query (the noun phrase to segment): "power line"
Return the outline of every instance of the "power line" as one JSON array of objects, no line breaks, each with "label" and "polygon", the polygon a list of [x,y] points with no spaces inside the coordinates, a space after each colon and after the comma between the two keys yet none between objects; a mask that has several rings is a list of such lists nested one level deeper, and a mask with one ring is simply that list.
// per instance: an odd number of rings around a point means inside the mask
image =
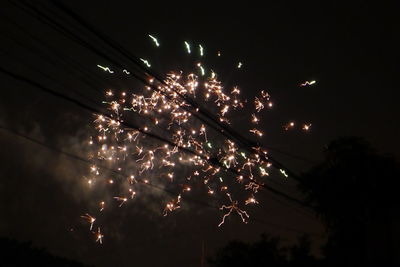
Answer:
[{"label": "power line", "polygon": [[[26,83],[40,89],[44,92],[72,103],[83,109],[99,114],[103,113],[97,109],[82,103],[77,100],[63,94],[47,88],[40,84],[27,78],[4,69],[0,65],[0,71],[9,76],[15,79]],[[124,122],[123,124],[127,127],[135,129],[143,134],[155,139],[169,144],[175,147],[175,144],[170,141],[166,139],[151,133],[145,131],[139,127],[135,125]],[[264,186],[262,187],[277,195],[285,198],[304,207],[308,205],[303,202],[284,193],[271,187]],[[197,153],[193,151],[183,147],[178,147],[188,153],[198,155]],[[213,160],[212,164],[217,166],[223,167],[218,161],[214,162]],[[229,169],[227,170],[237,174],[233,169]],[[305,215],[313,217],[313,216],[307,213],[304,213]],[[204,158],[203,154],[198,156]]]},{"label": "power line", "polygon": [[[9,133],[46,148],[50,150],[73,159],[89,165],[93,165],[90,161],[74,154],[65,151],[56,147],[47,144],[29,136],[20,133],[7,127],[0,125],[0,129],[8,132]],[[278,228],[284,229],[288,231],[300,233],[304,233],[304,231],[300,229],[294,228],[256,218],[257,217],[252,217],[252,221],[262,224],[267,225]],[[194,203],[198,205],[202,206],[216,210],[219,210],[219,207],[214,206],[206,202],[200,201],[190,197],[184,196],[183,200]],[[178,193],[171,191],[151,183],[137,182],[143,185],[148,186],[161,191],[168,193],[169,195],[176,196]],[[119,172],[106,166],[101,165],[97,165],[99,168],[107,170],[117,175],[123,175]],[[322,239],[323,235],[318,233],[307,233],[308,235],[318,237]]]},{"label": "power line", "polygon": [[[119,63],[110,58],[106,55],[85,41],[81,38],[77,36],[70,31],[41,12],[34,7],[30,6],[36,13],[43,15],[39,19],[43,21],[43,17],[50,21],[51,23],[55,24],[55,29],[60,32],[64,34],[66,33],[71,36],[73,40],[77,41],[90,50],[94,51],[97,54],[104,57],[118,66],[123,67]],[[243,142],[248,149],[253,150],[248,146],[254,144],[245,139],[241,136],[235,132],[232,132],[236,135],[235,139],[239,139],[242,144]],[[274,162],[275,167],[279,167],[284,168],[283,165],[278,162],[270,157],[266,160]],[[273,188],[267,187],[263,184],[259,184],[271,191],[275,191],[276,194],[283,194]],[[289,197],[292,201],[304,206],[304,203],[296,199]],[[148,81],[136,75],[135,78],[139,78],[142,82],[146,83]],[[47,22],[43,22],[45,23],[54,28],[54,26]],[[218,124],[219,127],[228,128],[223,125]],[[221,130],[223,134],[226,135],[225,131]],[[230,135],[233,130],[229,129]],[[294,177],[293,173],[290,175]],[[204,121],[201,117],[200,120]],[[189,152],[193,154],[193,151]],[[287,172],[291,173],[290,171]]]},{"label": "power line", "polygon": [[[48,77],[48,75],[37,70],[35,70],[39,73],[40,73],[45,76],[54,81],[56,81],[50,78],[52,77]],[[282,201],[276,198],[272,195],[270,196],[275,199],[275,201],[279,202],[283,204],[285,203],[282,203]],[[88,100],[91,102],[92,102],[90,99]],[[30,68],[35,69],[33,67]],[[269,190],[274,190],[272,189],[271,189]]]},{"label": "power line", "polygon": [[[35,72],[36,72],[46,77],[46,78],[55,82],[57,82],[56,80],[45,73],[44,73],[38,69],[26,64],[22,64],[28,67]],[[40,58],[44,59],[54,65],[56,64],[53,59],[49,59],[49,58],[45,56],[38,50],[36,50],[35,55],[35,56],[39,54]],[[25,30],[24,31],[27,35],[31,36],[31,38],[39,42],[47,48],[51,48],[50,46],[44,43],[38,38],[32,35],[33,34]],[[16,38],[9,37],[9,39],[15,42],[21,46],[26,48],[31,51],[32,51],[32,49],[21,42],[15,39]],[[91,99],[90,99],[86,96],[81,94],[81,93],[74,90],[75,93],[93,104],[97,105],[97,102],[95,102]],[[90,89],[92,89],[98,92],[95,85],[89,84],[88,84]],[[165,131],[164,130],[166,129],[159,126],[157,126],[159,130]],[[63,59],[64,58],[54,51],[54,49],[49,49],[52,50],[57,55]],[[74,68],[78,67],[79,64],[75,63],[77,64],[72,64]],[[17,25],[20,29],[20,26],[14,23],[14,25]],[[68,62],[63,62],[68,65]],[[85,69],[82,67],[78,68],[81,69]],[[86,72],[90,73],[90,70]],[[79,80],[83,80],[80,77]],[[64,86],[61,87],[65,88]],[[69,90],[66,91],[70,91],[70,88]],[[85,82],[85,80],[82,81]]]},{"label": "power line", "polygon": [[[178,95],[197,110],[193,113],[196,117],[226,137],[236,139],[245,146],[247,150],[259,155],[264,160],[272,162],[276,168],[285,169],[290,176],[298,181],[298,176],[292,171],[274,158],[270,156],[267,157],[255,149],[260,144],[248,140],[228,126],[223,125],[209,112],[205,108],[201,107],[192,99],[181,94],[175,91]],[[145,74],[150,73],[151,76],[156,78],[161,84],[165,84],[162,78],[157,74],[144,68],[136,56],[134,56],[128,51],[109,37],[96,30],[96,29],[81,17],[61,3],[56,1],[52,1],[53,4],[76,21],[87,29],[101,40],[136,64],[135,65],[143,70]],[[43,17],[55,25],[58,28],[62,29],[62,32],[66,32],[76,40],[83,44],[90,49],[89,46],[93,47],[59,23],[33,6],[25,2],[27,6],[42,16],[39,19],[43,20]],[[117,62],[100,52],[94,48],[94,50],[97,54],[101,55],[111,62],[120,67],[122,66]],[[136,75],[132,75],[153,89],[159,91],[156,87],[148,83],[148,81]],[[205,121],[204,118],[199,116],[198,113],[203,115],[215,124],[210,123],[210,121]],[[45,23],[47,24],[51,26],[51,24]]]}]

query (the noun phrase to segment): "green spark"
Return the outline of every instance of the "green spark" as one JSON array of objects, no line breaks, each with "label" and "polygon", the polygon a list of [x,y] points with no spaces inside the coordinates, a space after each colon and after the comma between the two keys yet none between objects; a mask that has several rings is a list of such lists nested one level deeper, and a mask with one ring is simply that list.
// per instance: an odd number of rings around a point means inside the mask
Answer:
[{"label": "green spark", "polygon": [[160,45],[157,39],[158,38],[156,38],[153,36],[149,34],[148,36],[152,39],[156,46],[159,47]]},{"label": "green spark", "polygon": [[140,59],[147,67],[151,67],[151,66],[148,60],[147,60],[140,58]]},{"label": "green spark", "polygon": [[205,71],[203,67],[201,66],[200,65],[201,72],[203,77],[205,75]]},{"label": "green spark", "polygon": [[101,69],[110,73],[114,73],[114,71],[112,71],[109,67],[105,67],[100,65],[97,65],[97,67],[101,68]]},{"label": "green spark", "polygon": [[223,162],[226,168],[229,168],[228,162],[226,160]]},{"label": "green spark", "polygon": [[190,44],[186,41],[184,42],[188,53],[190,54],[191,53]]},{"label": "green spark", "polygon": [[200,54],[200,56],[203,56],[204,54],[204,50],[201,44],[199,44]]},{"label": "green spark", "polygon": [[288,177],[288,175],[285,170],[281,169],[280,168],[280,172],[286,177]]},{"label": "green spark", "polygon": [[216,76],[216,74],[212,69],[211,71],[211,77],[213,80]]}]

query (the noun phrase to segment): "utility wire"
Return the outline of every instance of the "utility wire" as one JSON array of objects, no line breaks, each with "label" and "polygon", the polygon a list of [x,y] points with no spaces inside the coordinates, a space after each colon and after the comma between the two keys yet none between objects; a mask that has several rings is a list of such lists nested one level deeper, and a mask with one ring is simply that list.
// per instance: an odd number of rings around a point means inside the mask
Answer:
[{"label": "utility wire", "polygon": [[[79,41],[86,47],[90,49],[93,49],[93,47],[89,44],[80,38],[79,37],[75,37],[74,39]],[[108,60],[113,61],[113,62],[121,67],[121,65],[117,62],[116,62],[102,53],[95,49],[96,53],[104,57],[105,56]],[[279,164],[278,165],[276,160],[271,160],[271,158],[267,159],[269,160],[275,162],[275,167],[277,167],[276,165],[281,166],[284,168],[283,165]],[[71,32],[62,28],[62,32],[66,32],[71,34]],[[297,202],[299,204],[304,205],[304,203],[300,202],[296,199],[295,202]],[[60,27],[60,24],[58,23],[55,24],[57,25],[55,26]],[[273,191],[274,189],[267,187],[268,189]],[[45,18],[49,19],[48,16],[45,15]],[[143,81],[147,83],[147,81],[142,79],[141,77],[142,81]],[[50,19],[50,21],[54,23],[54,22],[55,21]],[[263,187],[265,187],[265,185],[261,184]],[[39,12],[37,11],[39,10],[35,9],[36,12]],[[136,76],[134,77],[138,77],[140,76]],[[42,12],[41,14],[43,15]],[[225,127],[224,125],[223,127]],[[285,169],[287,169],[286,167]],[[293,176],[292,174],[291,176]],[[292,199],[293,201],[293,198]]]},{"label": "utility wire", "polygon": [[[232,138],[243,144],[247,150],[259,155],[264,160],[272,162],[277,169],[285,169],[290,176],[298,181],[298,176],[292,171],[274,158],[270,156],[266,157],[263,153],[259,153],[255,148],[260,146],[258,143],[251,141],[245,138],[240,134],[229,127],[221,124],[213,115],[204,108],[199,106],[197,103],[190,98],[182,95],[178,92],[175,91],[180,97],[186,101],[201,114],[213,122],[214,123],[206,122],[203,117],[198,116],[197,112],[193,113],[196,117],[228,138]],[[100,39],[125,56],[131,61],[135,63],[136,66],[144,70],[145,74],[151,73],[149,74],[158,80],[162,84],[166,85],[161,77],[157,74],[144,68],[138,59],[139,58],[132,55],[132,54],[110,38],[98,31],[81,17],[69,9],[61,3],[53,0],[52,3],[94,34]],[[86,46],[88,47],[92,46],[67,29],[62,25],[39,10],[36,7],[25,2],[26,5],[42,17],[54,24],[64,32],[66,32],[73,36],[75,40],[78,40]],[[147,80],[134,74],[133,76],[154,89],[158,91],[154,86],[149,84]],[[120,64],[111,59],[105,54],[105,58],[116,65],[122,68]],[[99,54],[99,50],[95,49],[96,53]]]},{"label": "utility wire", "polygon": [[[0,65],[0,71],[9,76],[15,79],[26,83],[37,88],[38,88],[44,92],[57,97],[63,99],[76,105],[81,108],[97,114],[101,114],[100,110],[97,109],[82,103],[77,100],[63,94],[47,88],[40,84],[34,81],[27,78],[4,69]],[[124,125],[129,128],[135,129],[143,134],[160,141],[171,145],[172,147],[176,145],[170,141],[166,139],[151,133],[145,131],[139,127],[133,124],[129,124],[124,121]],[[271,187],[264,186],[264,188],[277,195],[285,198],[304,207],[308,206],[307,204],[282,192]],[[186,148],[181,147],[179,148],[188,153],[197,155],[195,152]],[[212,161],[211,163],[220,167],[224,167],[217,161]],[[307,216],[314,217],[309,213],[301,212]],[[236,173],[233,169],[229,169],[227,170]],[[204,157],[203,155],[199,155],[197,156]]]},{"label": "utility wire", "polygon": [[[0,125],[0,129],[1,129],[13,135],[46,148],[50,150],[73,159],[89,165],[93,165],[90,161],[74,154],[65,151],[56,147],[47,144],[29,136],[20,133],[7,127]],[[257,223],[267,225],[278,228],[284,229],[288,231],[300,233],[304,233],[304,231],[300,229],[295,228],[286,226],[268,221],[256,218],[257,217],[251,217],[251,220]],[[214,206],[206,202],[200,201],[196,199],[185,196],[183,200],[202,206],[219,211],[219,207]],[[142,185],[148,186],[160,191],[163,191],[167,193],[172,196],[176,196],[178,193],[172,191],[156,185],[151,183],[139,183]],[[117,175],[123,175],[119,172],[106,166],[101,165],[97,165],[99,168],[107,170]],[[308,235],[316,237],[323,238],[323,235],[318,233],[307,233]]]}]

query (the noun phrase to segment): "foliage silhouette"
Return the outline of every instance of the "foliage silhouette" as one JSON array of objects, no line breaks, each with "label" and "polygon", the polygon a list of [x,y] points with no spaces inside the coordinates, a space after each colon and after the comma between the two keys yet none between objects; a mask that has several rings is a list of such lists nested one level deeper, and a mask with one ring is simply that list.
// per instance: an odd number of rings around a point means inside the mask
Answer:
[{"label": "foliage silhouette", "polygon": [[228,245],[218,251],[215,256],[208,260],[211,267],[223,267],[227,266],[234,267],[252,266],[256,267],[269,266],[291,266],[295,267],[300,266],[308,266],[310,267],[317,266],[318,262],[310,253],[310,242],[306,236],[301,237],[298,244],[288,248],[281,245],[281,240],[277,237],[273,237],[263,234],[259,240],[253,243],[247,243],[240,241],[232,241],[228,243]]},{"label": "foliage silhouette", "polygon": [[301,237],[298,245],[284,248],[279,245],[279,239],[266,236],[262,236],[261,240],[251,244],[238,241],[233,241],[219,251],[209,262],[213,267],[237,266],[400,266],[400,213],[397,206],[400,201],[397,184],[400,177],[400,168],[394,157],[378,154],[365,139],[354,137],[344,137],[333,141],[325,148],[323,161],[305,173],[300,178],[299,187],[305,195],[306,201],[317,213],[326,227],[328,235],[327,243],[323,247],[324,259],[316,259],[310,253],[311,244],[306,237]]},{"label": "foliage silhouette", "polygon": [[6,238],[0,238],[0,266],[5,266],[9,267],[14,266],[50,266],[73,267],[81,267],[86,266],[81,263],[53,255],[43,249],[33,248],[31,242],[18,242],[18,241]]},{"label": "foliage silhouette", "polygon": [[382,264],[394,266],[400,262],[393,253],[396,249],[392,241],[394,226],[400,217],[397,205],[400,201],[397,184],[400,174],[399,166],[393,157],[379,155],[365,139],[354,137],[347,137],[337,139],[329,144],[324,151],[325,157],[324,161],[313,168],[302,176],[300,187],[306,194],[308,203],[313,206],[315,210],[321,217],[327,228],[329,235],[328,241],[324,249],[327,263],[332,266],[377,266]]}]

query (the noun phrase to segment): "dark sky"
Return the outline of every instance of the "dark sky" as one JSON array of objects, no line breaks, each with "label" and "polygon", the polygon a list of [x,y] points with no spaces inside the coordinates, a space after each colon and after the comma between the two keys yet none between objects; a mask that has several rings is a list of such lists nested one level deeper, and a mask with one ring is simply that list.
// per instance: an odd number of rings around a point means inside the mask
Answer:
[{"label": "dark sky", "polygon": [[[322,6],[288,2],[277,4],[244,3],[219,6],[214,3],[196,2],[161,4],[138,4],[132,1],[65,1],[70,8],[136,55],[152,59],[157,70],[161,72],[187,64],[182,54],[184,39],[203,44],[207,52],[222,51],[223,55],[217,64],[225,75],[226,84],[237,83],[249,98],[260,90],[268,90],[276,105],[263,124],[266,135],[262,142],[271,147],[286,152],[292,156],[270,151],[273,155],[297,172],[303,171],[322,158],[321,152],[325,144],[337,137],[352,135],[364,137],[382,152],[399,156],[399,93],[395,79],[398,69],[398,22],[395,18],[395,6],[381,4],[377,7],[357,0],[350,4],[333,3]],[[142,199],[122,207],[109,210],[101,219],[105,236],[103,246],[96,243],[80,216],[97,206],[82,177],[87,174],[89,165],[0,129],[0,163],[0,235],[24,241],[32,240],[35,246],[44,247],[56,254],[98,266],[195,266],[200,264],[202,242],[209,256],[231,239],[254,240],[263,232],[280,236],[290,242],[303,233],[310,233],[315,245],[322,242],[323,228],[315,218],[305,215],[301,208],[264,190],[258,194],[260,205],[249,209],[251,216],[259,220],[243,224],[237,216],[232,216],[222,228],[217,227],[222,215],[217,211],[192,203],[183,203],[182,210],[167,217],[162,217],[161,193],[148,190]],[[10,3],[6,3],[1,10],[1,67],[28,77],[52,89],[90,104],[100,104],[104,98],[85,83],[95,81],[98,91],[115,82],[122,88],[133,86],[131,82],[116,77],[110,78],[97,68],[96,64],[113,65],[61,35]],[[86,158],[88,151],[86,144],[92,130],[93,115],[61,99],[50,96],[31,86],[0,74],[2,87],[0,101],[0,124],[58,149]],[[308,135],[298,131],[284,132],[281,126],[291,120],[312,122],[312,130]],[[64,20],[52,5],[48,3],[37,5],[40,9],[58,18],[75,32],[82,34],[75,24]],[[274,186],[288,194],[298,196],[294,181],[276,179]],[[149,33],[157,36],[163,46],[156,52],[147,37]],[[317,85],[310,87],[298,87],[304,80],[317,80]],[[108,53],[94,38],[84,35],[87,40]],[[243,70],[239,72],[233,68],[239,60],[244,63]],[[72,63],[98,76],[89,77]],[[298,155],[308,161],[296,159],[292,155]]]}]

